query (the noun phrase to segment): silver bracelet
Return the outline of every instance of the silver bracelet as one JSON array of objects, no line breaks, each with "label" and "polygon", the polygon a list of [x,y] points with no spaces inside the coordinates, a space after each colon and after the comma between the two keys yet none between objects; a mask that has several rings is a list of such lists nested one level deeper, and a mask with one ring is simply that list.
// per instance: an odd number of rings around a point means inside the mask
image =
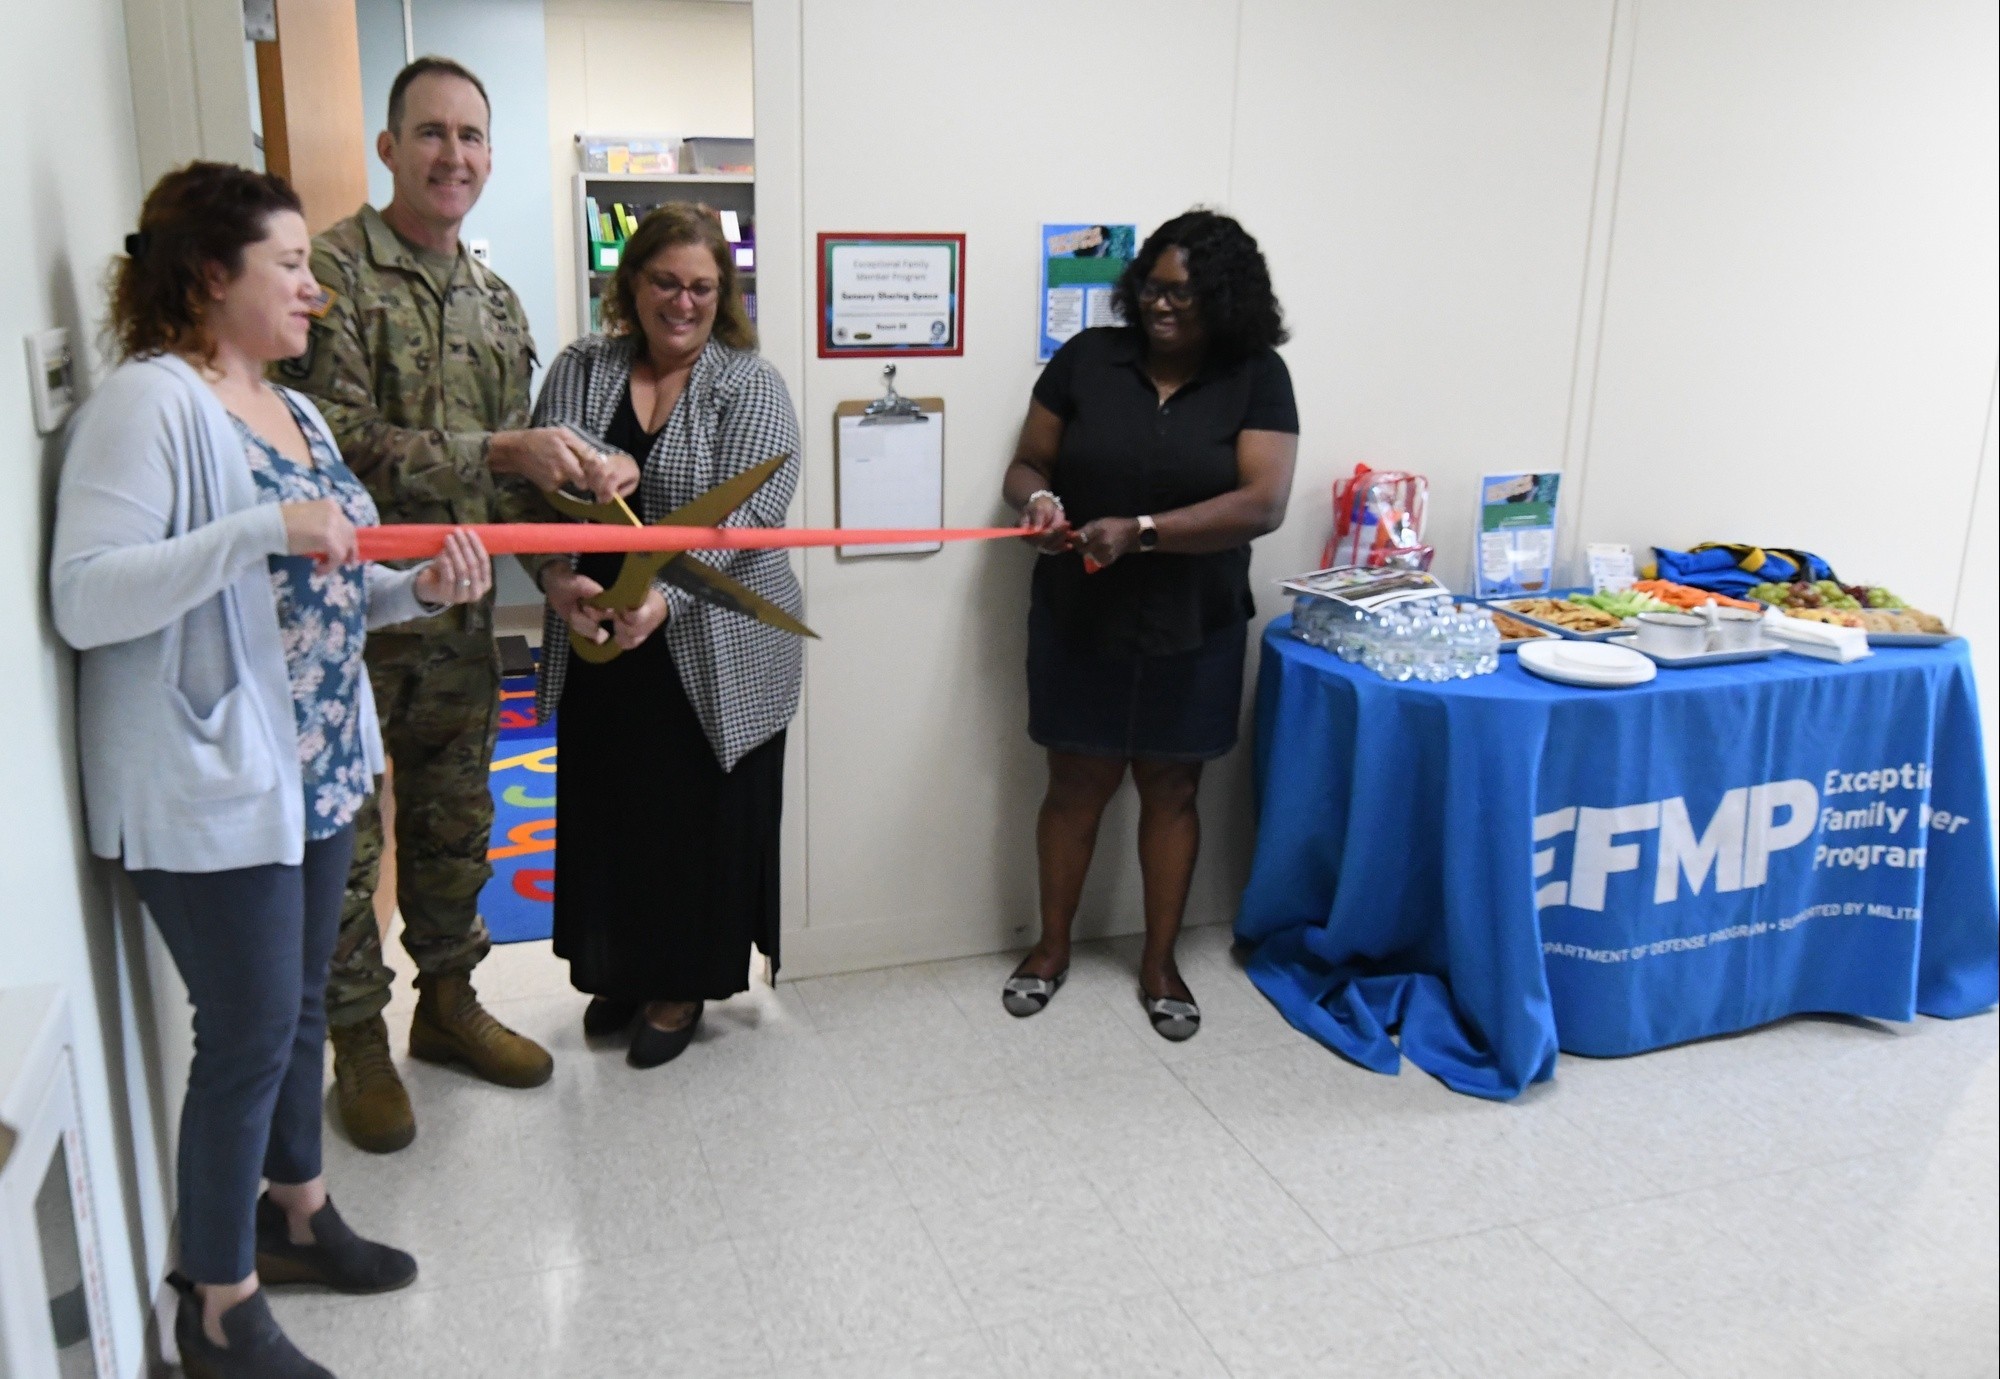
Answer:
[{"label": "silver bracelet", "polygon": [[1024,511],[1040,498],[1047,498],[1055,503],[1059,511],[1067,515],[1059,496],[1045,488],[1032,492],[1026,499],[1023,505]]}]

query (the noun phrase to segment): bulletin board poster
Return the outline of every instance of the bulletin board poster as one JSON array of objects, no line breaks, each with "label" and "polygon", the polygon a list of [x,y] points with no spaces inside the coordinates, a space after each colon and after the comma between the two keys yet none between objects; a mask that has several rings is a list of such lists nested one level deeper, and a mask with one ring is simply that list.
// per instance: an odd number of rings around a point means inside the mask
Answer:
[{"label": "bulletin board poster", "polygon": [[822,232],[818,237],[819,358],[862,357],[956,356],[963,354],[965,261],[965,234],[871,234]]},{"label": "bulletin board poster", "polygon": [[1559,472],[1491,474],[1481,477],[1476,552],[1476,578],[1479,598],[1542,593],[1551,587],[1554,562]]},{"label": "bulletin board poster", "polygon": [[1125,324],[1114,303],[1115,284],[1138,252],[1136,224],[1043,224],[1041,228],[1041,278],[1039,362],[1047,362],[1068,339],[1090,327]]}]

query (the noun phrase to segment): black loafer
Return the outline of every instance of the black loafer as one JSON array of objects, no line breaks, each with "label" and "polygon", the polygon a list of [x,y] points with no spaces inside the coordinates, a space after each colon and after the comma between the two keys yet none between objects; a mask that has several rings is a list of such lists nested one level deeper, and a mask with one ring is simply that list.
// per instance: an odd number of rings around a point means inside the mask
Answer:
[{"label": "black loafer", "polygon": [[265,1193],[256,1203],[256,1268],[261,1281],[268,1285],[308,1284],[347,1294],[373,1294],[399,1290],[414,1281],[419,1270],[414,1258],[403,1251],[358,1237],[339,1215],[330,1200],[309,1220],[315,1243],[296,1245],[290,1239],[286,1214]]},{"label": "black loafer", "polygon": [[628,1029],[641,1010],[643,1002],[625,1001],[595,995],[588,1005],[583,1016],[583,1029],[587,1037],[607,1037],[622,1034]]},{"label": "black loafer", "polygon": [[659,1030],[642,1017],[637,1020],[627,1055],[627,1063],[636,1068],[653,1068],[668,1062],[680,1055],[692,1041],[701,1022],[702,1011],[699,1007],[691,1020],[683,1027],[670,1031]]},{"label": "black loafer", "polygon": [[265,1293],[261,1288],[220,1315],[220,1324],[228,1345],[221,1348],[210,1341],[202,1324],[203,1303],[192,1282],[176,1271],[167,1278],[180,1296],[175,1325],[175,1336],[184,1379],[336,1379],[332,1372],[309,1359],[286,1336],[271,1313]]}]

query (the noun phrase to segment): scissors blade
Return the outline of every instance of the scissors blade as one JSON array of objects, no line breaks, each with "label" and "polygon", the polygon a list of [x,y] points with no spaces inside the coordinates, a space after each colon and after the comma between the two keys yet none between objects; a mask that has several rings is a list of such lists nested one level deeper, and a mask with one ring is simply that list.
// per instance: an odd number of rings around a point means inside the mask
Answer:
[{"label": "scissors blade", "polygon": [[712,488],[685,505],[661,517],[656,525],[716,527],[776,473],[792,457],[779,455]]},{"label": "scissors blade", "polygon": [[731,612],[751,618],[794,635],[817,638],[818,634],[783,609],[731,578],[698,561],[677,558],[669,562],[660,572],[661,577],[698,599]]},{"label": "scissors blade", "polygon": [[551,507],[560,514],[577,520],[633,527],[643,525],[623,499],[615,497],[608,503],[600,503],[559,489],[544,495]]}]

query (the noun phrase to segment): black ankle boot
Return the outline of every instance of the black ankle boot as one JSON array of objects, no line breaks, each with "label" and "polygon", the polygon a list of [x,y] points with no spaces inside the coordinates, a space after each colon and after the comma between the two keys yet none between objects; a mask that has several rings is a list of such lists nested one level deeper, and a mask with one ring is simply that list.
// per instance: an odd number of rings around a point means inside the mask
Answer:
[{"label": "black ankle boot", "polygon": [[330,1199],[309,1219],[314,1242],[308,1246],[291,1243],[287,1214],[265,1194],[258,1199],[256,1210],[256,1269],[265,1285],[314,1284],[347,1294],[381,1293],[406,1287],[417,1277],[417,1263],[408,1253],[360,1238],[340,1217]]},{"label": "black ankle boot", "polygon": [[203,1303],[193,1283],[177,1272],[169,1275],[168,1281],[181,1296],[174,1328],[184,1379],[336,1379],[331,1372],[303,1355],[278,1326],[262,1289],[222,1313],[220,1323],[228,1345],[219,1348],[209,1340],[202,1323]]}]

